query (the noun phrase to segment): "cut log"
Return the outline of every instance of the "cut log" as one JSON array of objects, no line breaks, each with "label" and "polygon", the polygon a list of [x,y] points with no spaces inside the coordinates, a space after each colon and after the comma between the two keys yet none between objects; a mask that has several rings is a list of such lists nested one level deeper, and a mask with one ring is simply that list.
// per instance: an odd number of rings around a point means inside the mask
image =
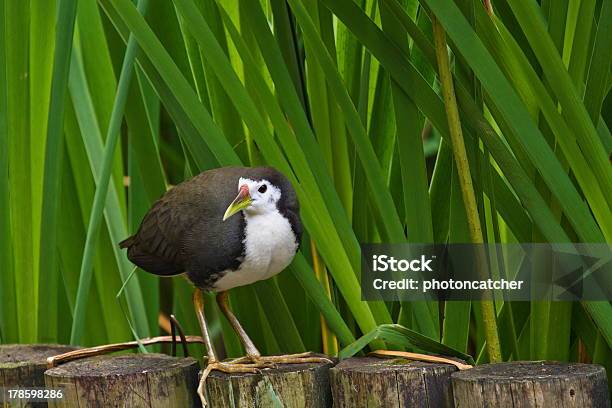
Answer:
[{"label": "cut log", "polygon": [[65,398],[48,403],[50,407],[165,407],[200,407],[197,391],[199,364],[194,358],[176,358],[160,354],[130,354],[117,356],[105,356],[73,361],[45,371],[46,386],[50,388],[63,388]]},{"label": "cut log", "polygon": [[451,373],[457,370],[455,366],[447,364],[410,361],[402,358],[384,359],[373,357],[359,357],[344,360],[331,370],[330,374],[333,399],[335,408],[381,407],[435,407],[444,408],[453,406],[453,399],[450,378]]},{"label": "cut log", "polygon": [[455,406],[461,408],[492,407],[496,408],[509,407],[553,407],[608,408],[610,403],[605,370],[602,366],[589,364],[546,362],[511,362],[505,363],[481,365],[469,370],[453,373],[452,378]]},{"label": "cut log", "polygon": [[323,408],[332,406],[332,401],[329,384],[329,370],[334,364],[316,363],[306,363],[304,364],[281,364],[272,369],[264,369],[257,373],[237,373],[229,374],[217,371],[211,372],[206,380],[206,394],[208,403],[211,408],[244,408],[267,407],[300,408]]},{"label": "cut log", "polygon": [[0,387],[40,387],[44,386],[44,373],[47,368],[47,358],[56,355],[77,349],[77,347],[53,344],[17,344],[13,345],[0,345]]}]

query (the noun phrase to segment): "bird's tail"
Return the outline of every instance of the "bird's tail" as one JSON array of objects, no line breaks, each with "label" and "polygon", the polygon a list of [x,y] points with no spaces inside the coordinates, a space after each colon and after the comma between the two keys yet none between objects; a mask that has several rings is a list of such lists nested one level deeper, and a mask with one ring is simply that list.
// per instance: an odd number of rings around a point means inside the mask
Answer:
[{"label": "bird's tail", "polygon": [[132,246],[134,242],[134,236],[131,236],[126,239],[120,242],[119,245],[120,248],[128,248]]}]

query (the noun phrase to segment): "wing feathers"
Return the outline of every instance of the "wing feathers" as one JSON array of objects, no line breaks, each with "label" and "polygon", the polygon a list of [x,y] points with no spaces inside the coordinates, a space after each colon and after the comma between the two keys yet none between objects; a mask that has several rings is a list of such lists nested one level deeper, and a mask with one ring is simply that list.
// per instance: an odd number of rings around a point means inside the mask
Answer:
[{"label": "wing feathers", "polygon": [[172,244],[173,240],[171,236],[180,236],[184,227],[179,223],[170,222],[172,211],[170,212],[168,203],[162,197],[149,211],[142,222],[137,234],[119,243],[121,248],[128,248],[128,258],[139,267],[151,273],[164,276],[178,275],[186,271],[180,256],[180,250]]}]

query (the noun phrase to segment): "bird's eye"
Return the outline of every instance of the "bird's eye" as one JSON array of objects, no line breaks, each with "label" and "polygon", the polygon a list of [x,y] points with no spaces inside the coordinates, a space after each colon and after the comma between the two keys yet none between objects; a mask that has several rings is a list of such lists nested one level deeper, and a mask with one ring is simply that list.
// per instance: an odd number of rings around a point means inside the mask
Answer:
[{"label": "bird's eye", "polygon": [[259,187],[258,192],[263,194],[264,193],[267,191],[267,186],[268,185],[264,184]]}]

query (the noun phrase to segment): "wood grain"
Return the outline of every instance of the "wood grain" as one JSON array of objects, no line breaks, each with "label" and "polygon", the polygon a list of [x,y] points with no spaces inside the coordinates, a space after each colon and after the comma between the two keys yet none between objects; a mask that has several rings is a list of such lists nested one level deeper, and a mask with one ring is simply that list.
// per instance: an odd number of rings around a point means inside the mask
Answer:
[{"label": "wood grain", "polygon": [[45,374],[46,387],[60,387],[64,389],[65,398],[48,404],[51,407],[135,407],[200,407],[196,392],[199,368],[198,362],[192,358],[176,358],[160,354],[130,354],[117,356],[105,356],[78,360],[47,370]]},{"label": "wood grain", "polygon": [[481,365],[469,370],[453,373],[452,378],[455,406],[461,408],[493,407],[498,408],[543,407],[584,408],[608,408],[610,403],[605,369],[601,366],[592,364],[545,362],[511,362],[505,363]]},{"label": "wood grain", "polygon": [[[22,344],[16,344],[14,345],[0,345],[0,387],[14,388],[35,387],[43,387],[45,383],[44,378],[47,362],[47,358],[59,354],[77,349],[77,347],[53,344],[36,344],[32,345]],[[35,403],[27,404],[24,402],[17,402],[11,405],[11,407],[20,407],[24,406],[33,407],[43,407],[48,405],[45,403]],[[8,402],[3,406],[9,406]]]},{"label": "wood grain", "polygon": [[447,364],[412,361],[400,358],[384,359],[373,357],[360,357],[344,360],[331,370],[331,383],[334,402],[334,407],[339,408],[382,407],[386,408],[399,407],[403,408],[414,407],[437,407],[441,408],[452,407],[453,399],[450,380],[450,374],[457,370],[455,366]]}]

